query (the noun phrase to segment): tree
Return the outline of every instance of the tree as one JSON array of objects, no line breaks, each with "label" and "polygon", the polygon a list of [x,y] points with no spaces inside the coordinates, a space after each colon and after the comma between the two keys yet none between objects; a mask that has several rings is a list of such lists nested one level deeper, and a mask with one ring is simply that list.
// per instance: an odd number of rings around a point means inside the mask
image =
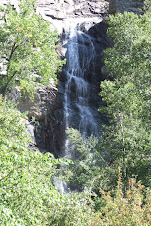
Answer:
[{"label": "tree", "polygon": [[128,188],[126,192],[127,193],[123,192],[123,185],[121,176],[120,174],[118,181],[117,187],[116,187],[115,191],[103,192],[105,191],[101,190],[100,191],[102,197],[106,202],[106,203],[105,207],[102,207],[98,218],[96,218],[94,223],[93,225],[126,225],[141,225],[150,225],[151,221],[150,215],[151,213],[150,206],[151,208],[151,194],[149,190],[146,193],[146,198],[144,199],[143,189],[144,187],[141,183],[140,181],[136,183],[136,178],[133,178],[129,179],[128,184]]},{"label": "tree", "polygon": [[56,46],[55,44],[58,40],[56,31],[50,31],[50,24],[43,20],[41,16],[36,14],[34,10],[35,8],[35,0],[19,0],[19,12],[15,10],[9,5],[5,8],[1,7],[0,40],[0,53],[1,65],[6,69],[5,74],[1,69],[0,78],[0,86],[1,92],[4,96],[7,90],[10,90],[12,86],[14,86],[17,81],[20,89],[26,89],[27,92],[33,92],[34,88],[40,83],[44,84],[49,86],[50,77],[57,81],[56,73],[63,64],[63,61],[59,60],[58,56],[56,52]]},{"label": "tree", "polygon": [[145,0],[144,3],[145,5],[144,10],[145,12],[149,12],[150,14],[151,10],[151,1],[149,0]]},{"label": "tree", "polygon": [[69,161],[62,159],[55,159],[51,153],[42,154],[37,150],[30,149],[29,146],[30,139],[26,131],[25,121],[25,114],[20,113],[16,108],[3,102],[3,99],[0,95],[0,219],[1,225],[56,225],[80,225],[87,225],[87,223],[93,216],[93,211],[91,214],[92,206],[89,193],[74,194],[61,194],[57,191],[52,182],[57,169],[56,170],[58,164],[68,164]]},{"label": "tree", "polygon": [[44,155],[38,151],[28,149],[30,138],[26,132],[25,121],[25,115],[21,113],[13,107],[7,105],[2,101],[2,97],[0,95],[0,195],[1,199],[0,208],[0,217],[1,225],[25,225],[34,224],[34,222],[38,224],[45,221],[43,218],[47,216],[43,212],[46,207],[44,201],[52,190],[54,190],[52,185],[51,178],[55,171],[57,160],[54,159],[52,155],[48,153]]},{"label": "tree", "polygon": [[101,83],[101,96],[108,107],[101,107],[99,111],[108,113],[110,125],[102,129],[102,135],[100,139],[99,149],[108,163],[108,169],[110,173],[110,183],[113,184],[115,176],[117,176],[118,170],[117,171],[119,164],[121,168],[123,176],[124,185],[133,174],[138,175],[138,179],[141,179],[144,185],[150,186],[150,157],[151,135],[150,131],[151,119],[151,89],[150,85],[151,81],[151,64],[150,60],[151,54],[151,33],[150,14],[146,14],[139,16],[133,13],[129,13],[125,12],[124,14],[118,14],[116,17],[110,16],[108,21],[109,25],[108,33],[114,40],[115,44],[113,48],[109,48],[104,51],[104,58],[106,67],[113,81],[108,81],[106,80]]}]

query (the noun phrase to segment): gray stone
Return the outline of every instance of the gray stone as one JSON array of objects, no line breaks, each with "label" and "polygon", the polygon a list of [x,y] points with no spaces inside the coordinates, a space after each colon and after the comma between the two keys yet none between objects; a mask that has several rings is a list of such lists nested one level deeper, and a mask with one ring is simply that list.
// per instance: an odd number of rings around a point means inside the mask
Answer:
[{"label": "gray stone", "polygon": [[49,101],[51,103],[49,103],[50,105],[53,101],[55,97],[55,93],[57,92],[57,88],[56,88],[53,83],[52,87],[50,84],[51,89],[50,87],[49,89],[44,86],[41,86],[36,88],[36,92],[34,96],[34,100],[33,100],[26,94],[25,96],[21,96],[20,93],[20,91],[17,86],[13,88],[9,96],[9,99],[14,100],[12,101],[18,102],[18,109],[22,112],[28,112],[28,116],[29,118],[33,118],[38,121],[42,121],[45,119],[46,115],[47,107]]},{"label": "gray stone", "polygon": [[50,6],[48,3],[48,2],[44,4],[44,2],[40,0],[38,0],[37,3],[37,12],[41,13],[42,12],[46,17],[48,16],[54,19],[66,19],[72,17],[78,17],[82,16],[87,17],[93,17],[94,15],[100,17],[102,13],[107,13],[108,3],[108,2],[104,0],[98,1],[94,0],[90,1],[86,1],[80,0],[79,1],[75,0],[57,0],[51,1],[51,8]]},{"label": "gray stone", "polygon": [[145,1],[141,0],[125,0],[127,1],[123,0],[108,0],[109,2],[109,13],[114,14],[118,13],[119,12],[124,13],[122,12],[127,11],[132,12],[132,11],[138,14],[140,14],[141,13],[139,9],[138,11],[138,9],[143,7],[143,2]]}]

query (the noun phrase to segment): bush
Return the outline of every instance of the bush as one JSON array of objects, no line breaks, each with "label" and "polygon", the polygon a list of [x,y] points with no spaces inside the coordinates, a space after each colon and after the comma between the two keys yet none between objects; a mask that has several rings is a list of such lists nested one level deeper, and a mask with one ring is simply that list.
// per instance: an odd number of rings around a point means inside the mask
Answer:
[{"label": "bush", "polygon": [[136,178],[129,179],[128,189],[125,191],[123,191],[123,185],[121,180],[121,176],[120,174],[118,181],[117,189],[116,190],[114,195],[114,192],[105,192],[102,190],[100,191],[101,195],[106,202],[106,206],[101,209],[96,220],[92,225],[99,225],[101,224],[106,226],[110,225],[114,225],[114,226],[118,225],[123,226],[131,225],[136,226],[141,225],[139,226],[146,225],[151,225],[151,191],[147,190],[144,199],[144,192],[143,190],[144,186],[140,184],[142,183],[140,181],[136,183]]}]

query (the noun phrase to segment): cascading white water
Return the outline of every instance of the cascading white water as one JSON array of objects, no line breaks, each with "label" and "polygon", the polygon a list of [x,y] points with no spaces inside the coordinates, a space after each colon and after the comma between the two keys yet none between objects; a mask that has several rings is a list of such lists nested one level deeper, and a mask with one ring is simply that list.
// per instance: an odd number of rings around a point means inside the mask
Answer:
[{"label": "cascading white water", "polygon": [[[69,126],[77,129],[86,137],[92,134],[98,137],[98,126],[94,117],[97,113],[97,109],[94,110],[89,103],[89,97],[93,95],[92,90],[92,86],[86,77],[86,71],[88,71],[91,63],[91,68],[92,66],[94,57],[96,53],[93,45],[92,38],[87,34],[82,32],[80,27],[80,23],[71,22],[69,26],[65,41],[66,42],[67,50],[66,57],[67,61],[65,70],[66,78],[64,98],[64,114],[65,124],[66,130]],[[73,157],[71,152],[68,138],[66,138],[65,143],[65,152],[64,157],[72,159]]]},{"label": "cascading white water", "polygon": [[[98,112],[97,103],[94,102],[98,99],[97,93],[99,92],[95,77],[97,73],[95,71],[96,66],[95,63],[95,58],[97,54],[93,42],[97,43],[94,37],[90,36],[88,30],[94,25],[101,22],[99,18],[83,18],[76,20],[75,18],[71,20],[65,21],[64,33],[62,36],[63,45],[62,50],[66,58],[66,64],[63,70],[63,77],[61,81],[61,93],[64,93],[64,119],[65,131],[68,127],[70,128],[74,128],[79,130],[84,137],[87,137],[93,134],[98,137],[99,135],[98,120],[100,123],[100,116]],[[64,148],[62,148],[62,157],[74,160],[76,156],[76,154],[72,148],[71,149],[70,141],[66,135],[64,143]],[[60,180],[56,177],[54,180],[56,186],[61,193],[66,193],[70,190],[68,184],[65,182]],[[66,166],[61,166],[62,168]]]}]

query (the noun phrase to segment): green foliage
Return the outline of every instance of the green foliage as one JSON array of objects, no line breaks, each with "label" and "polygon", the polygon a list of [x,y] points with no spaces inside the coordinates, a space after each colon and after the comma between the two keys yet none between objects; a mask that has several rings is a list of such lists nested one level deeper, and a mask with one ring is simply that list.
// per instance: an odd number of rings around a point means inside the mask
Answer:
[{"label": "green foliage", "polygon": [[123,193],[123,185],[121,180],[121,176],[119,176],[118,183],[116,190],[114,195],[113,196],[114,191],[110,192],[104,192],[102,189],[100,192],[102,197],[106,202],[106,206],[102,208],[99,214],[98,213],[98,217],[92,225],[104,225],[108,226],[109,225],[113,225],[117,226],[118,225],[135,225],[133,226],[142,225],[146,225],[146,226],[151,224],[151,192],[149,191],[146,192],[146,197],[144,200],[143,187],[140,181],[136,183],[136,179],[135,178],[129,179],[129,185],[127,190],[126,193]]},{"label": "green foliage", "polygon": [[1,95],[0,96],[0,150],[5,151],[3,150],[7,151],[10,149],[13,151],[22,150],[26,149],[30,140],[28,136],[25,132],[26,129],[25,124],[25,114],[22,114],[12,106],[3,102],[3,99]]},{"label": "green foliage", "polygon": [[7,225],[22,225],[78,225],[88,225],[95,216],[91,199],[88,192],[78,194],[74,193],[61,195],[55,188],[52,183],[53,177],[56,173],[56,169],[58,164],[68,165],[71,161],[62,159],[55,159],[51,153],[42,154],[37,150],[33,150],[28,148],[30,140],[26,132],[25,121],[25,115],[21,113],[13,107],[3,102],[1,95],[0,97],[0,221],[2,226]]},{"label": "green foliage", "polygon": [[55,171],[57,164],[60,164],[59,160],[55,160],[53,156],[48,153],[44,155],[37,150],[27,150],[30,140],[26,132],[25,121],[24,116],[18,111],[14,108],[7,105],[3,102],[0,96],[0,198],[0,208],[1,210],[0,215],[0,219],[1,225],[30,225],[35,224],[42,225],[47,223],[48,217],[48,213],[47,206],[44,202],[49,199],[49,196],[59,196],[58,192],[54,188],[51,182],[51,179]]},{"label": "green foliage", "polygon": [[115,46],[104,51],[104,58],[106,67],[113,81],[108,81],[106,80],[101,83],[101,94],[103,101],[107,103],[107,107],[101,107],[99,111],[108,113],[110,124],[111,125],[102,127],[99,148],[100,153],[102,153],[104,158],[108,164],[106,168],[104,178],[108,184],[113,185],[116,180],[118,172],[118,166],[122,168],[123,181],[126,186],[126,182],[133,174],[138,175],[138,179],[142,181],[144,185],[150,186],[151,179],[150,176],[150,166],[151,162],[150,160],[151,152],[150,148],[151,144],[151,135],[150,131],[151,119],[151,89],[150,85],[151,71],[150,59],[151,55],[151,30],[150,15],[146,14],[139,16],[133,13],[129,13],[125,12],[124,14],[119,14],[115,17],[110,15],[108,22],[109,24],[108,34],[115,40]]},{"label": "green foliage", "polygon": [[[122,224],[145,225],[150,225],[150,196],[149,191],[145,193],[147,198],[143,201],[142,191],[142,187],[138,181],[137,185],[133,179],[130,182],[127,192],[122,195],[122,185],[121,180],[119,180],[116,194],[110,197],[110,193],[106,193],[101,190],[101,199],[97,197],[93,203],[91,196],[94,195],[87,191],[79,193],[60,194],[54,187],[52,183],[52,178],[56,171],[57,164],[69,164],[70,161],[59,160],[54,159],[53,155],[49,153],[43,154],[37,150],[27,149],[30,141],[26,133],[25,120],[25,116],[10,105],[6,105],[1,98],[0,101],[0,185],[0,217],[1,225],[67,225],[82,225],[118,225]],[[95,188],[99,185],[100,181],[98,176],[100,171],[97,171],[97,167],[99,154],[95,149],[98,140],[92,136],[85,140],[77,130],[69,129],[68,134],[74,143],[79,153],[79,159],[74,166],[74,173],[80,176],[79,185]]]},{"label": "green foliage", "polygon": [[48,202],[49,214],[50,214],[48,219],[49,223],[48,225],[61,226],[84,226],[91,225],[91,224],[95,219],[96,215],[94,211],[93,204],[89,192],[86,192],[76,193],[73,192],[68,194],[60,195],[60,199],[54,199],[54,197],[52,197],[52,201]]},{"label": "green foliage", "polygon": [[144,2],[145,6],[144,5],[144,10],[147,14],[149,12],[150,14],[151,10],[151,0],[145,0]]},{"label": "green foliage", "polygon": [[99,189],[99,178],[101,173],[99,163],[100,165],[101,159],[100,161],[101,157],[99,153],[98,153],[96,149],[96,145],[98,144],[98,139],[92,135],[90,137],[86,138],[85,138],[81,135],[79,131],[72,128],[68,128],[67,132],[70,142],[70,153],[75,153],[77,154],[73,154],[72,158],[73,158],[72,164],[69,164],[67,168],[66,166],[63,171],[64,179],[66,181],[71,185],[75,186],[76,187],[81,190],[85,188],[94,189]]},{"label": "green foliage", "polygon": [[1,97],[0,104],[0,198],[1,196],[0,202],[1,210],[0,217],[1,225],[5,225],[10,223],[10,225],[27,225],[37,223],[37,224],[41,223],[45,221],[46,213],[43,211],[47,208],[43,203],[53,188],[51,182],[51,178],[54,173],[56,166],[55,160],[52,155],[43,155],[38,151],[28,150],[27,148],[29,144],[29,139],[26,133],[25,120],[22,114],[14,108],[10,107],[3,103],[2,99]]},{"label": "green foliage", "polygon": [[[0,58],[2,63],[6,68],[6,74],[0,74],[0,86],[2,94],[5,95],[6,91],[14,85],[18,80],[20,89],[26,89],[27,92],[32,93],[34,90],[35,86],[41,83],[49,86],[50,77],[57,81],[56,73],[63,64],[63,61],[59,60],[56,51],[56,46],[55,44],[58,40],[56,31],[50,31],[50,24],[43,20],[41,16],[36,14],[34,10],[34,1],[25,0],[21,0],[19,6],[20,12],[15,11],[10,5],[7,5],[7,8],[1,8],[2,14],[1,13],[0,34],[0,49],[1,47]],[[39,76],[37,80],[37,75]]]}]

